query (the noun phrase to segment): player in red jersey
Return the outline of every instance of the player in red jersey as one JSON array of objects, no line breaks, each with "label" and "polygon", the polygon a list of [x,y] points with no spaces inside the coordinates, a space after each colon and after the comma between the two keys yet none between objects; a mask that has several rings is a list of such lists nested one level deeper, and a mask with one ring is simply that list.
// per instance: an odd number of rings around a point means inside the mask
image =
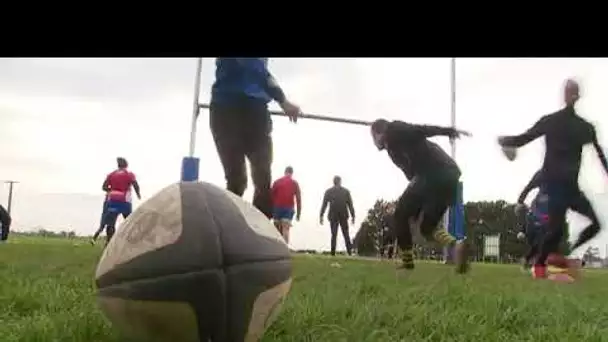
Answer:
[{"label": "player in red jersey", "polygon": [[115,226],[119,215],[126,219],[132,212],[131,195],[131,188],[132,186],[139,200],[141,199],[140,188],[133,173],[127,170],[128,164],[125,158],[117,157],[117,163],[118,169],[108,174],[102,186],[103,191],[107,192],[107,201],[105,207],[102,226],[106,226],[106,246],[111,239],[115,232]]},{"label": "player in red jersey", "polygon": [[[300,218],[301,208],[301,196],[299,184],[292,178],[293,174],[293,168],[289,165],[285,170],[284,176],[276,180],[273,184],[271,189],[273,204],[273,214],[274,224],[282,235],[286,243],[289,243],[289,232],[294,213],[298,222]],[[294,207],[295,205],[298,210],[294,211]]]}]

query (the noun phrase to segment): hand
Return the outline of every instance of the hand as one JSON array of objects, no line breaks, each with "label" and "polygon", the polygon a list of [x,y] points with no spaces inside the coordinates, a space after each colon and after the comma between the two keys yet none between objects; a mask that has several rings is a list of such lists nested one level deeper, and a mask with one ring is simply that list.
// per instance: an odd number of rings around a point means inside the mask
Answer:
[{"label": "hand", "polygon": [[300,215],[299,211],[296,215],[296,221],[299,222],[300,220]]},{"label": "hand", "polygon": [[319,222],[320,225],[323,225],[324,223],[323,217],[320,217]]},{"label": "hand", "polygon": [[290,121],[295,123],[296,122],[299,115],[300,115],[301,111],[300,107],[295,104],[294,104],[287,100],[283,101],[280,105],[282,109],[289,118]]},{"label": "hand", "polygon": [[355,219],[354,215],[351,219],[351,224],[354,225],[355,223]]},{"label": "hand", "polygon": [[520,231],[517,235],[517,239],[521,240],[525,238],[525,233],[521,232]]},{"label": "hand", "polygon": [[455,128],[453,132],[450,136],[450,138],[455,139],[459,138],[462,136],[468,137],[472,136],[470,132],[462,130],[456,129]]}]

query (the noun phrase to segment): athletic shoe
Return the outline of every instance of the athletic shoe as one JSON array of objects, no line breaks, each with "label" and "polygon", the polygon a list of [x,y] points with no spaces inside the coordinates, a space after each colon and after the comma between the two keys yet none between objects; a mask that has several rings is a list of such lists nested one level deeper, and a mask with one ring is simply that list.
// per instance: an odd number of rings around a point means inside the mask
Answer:
[{"label": "athletic shoe", "polygon": [[463,274],[468,272],[470,268],[468,257],[468,245],[465,240],[457,241],[454,247],[454,259],[456,266],[456,273]]},{"label": "athletic shoe", "polygon": [[94,239],[90,239],[90,244],[94,246],[96,244],[96,240]]},{"label": "athletic shoe", "polygon": [[532,277],[535,279],[546,279],[547,277],[547,267],[544,265],[534,265],[532,269]]}]

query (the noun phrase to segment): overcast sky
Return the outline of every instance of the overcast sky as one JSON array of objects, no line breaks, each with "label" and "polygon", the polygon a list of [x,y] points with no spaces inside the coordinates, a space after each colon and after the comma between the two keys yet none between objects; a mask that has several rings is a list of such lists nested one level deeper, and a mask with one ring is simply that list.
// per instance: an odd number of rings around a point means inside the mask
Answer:
[{"label": "overcast sky", "polygon": [[[115,156],[125,156],[139,179],[144,199],[179,178],[181,158],[187,153],[196,60],[192,59],[0,59],[0,179],[17,179],[13,211],[16,230],[40,227],[90,234],[98,223],[103,195],[100,189],[104,176],[115,167]],[[608,59],[457,59],[457,125],[475,135],[457,143],[457,160],[463,170],[464,200],[514,200],[531,176],[541,165],[544,144],[541,139],[521,150],[517,160],[511,163],[503,158],[495,142],[497,135],[521,133],[541,116],[561,107],[560,93],[565,77],[577,77],[582,83],[583,97],[578,106],[581,115],[596,124],[602,144],[608,147],[608,99],[604,91],[608,86]],[[379,117],[448,126],[450,122],[450,59],[271,59],[270,68],[290,98],[306,112],[371,120]],[[336,173],[342,176],[344,185],[352,191],[359,222],[351,232],[353,237],[367,210],[377,198],[396,199],[408,183],[385,154],[376,150],[365,127],[302,120],[295,125],[276,117],[274,134],[275,148],[274,177],[280,176],[287,165],[293,166],[303,194],[303,218],[292,231],[294,248],[328,249],[330,228],[317,224],[322,195]],[[196,153],[201,159],[201,179],[224,186],[223,173],[209,132],[207,111],[200,116]],[[603,208],[608,205],[606,179],[593,152],[589,149],[584,156],[581,184],[606,222]],[[202,101],[208,101],[215,67],[213,58],[203,60]],[[579,218],[571,216],[574,235],[586,223]],[[608,242],[608,234],[604,234],[595,243],[603,252]],[[6,204],[7,187],[0,188],[0,203]],[[447,138],[436,138],[438,142],[449,150]],[[250,201],[252,190],[250,186],[245,196]]]}]

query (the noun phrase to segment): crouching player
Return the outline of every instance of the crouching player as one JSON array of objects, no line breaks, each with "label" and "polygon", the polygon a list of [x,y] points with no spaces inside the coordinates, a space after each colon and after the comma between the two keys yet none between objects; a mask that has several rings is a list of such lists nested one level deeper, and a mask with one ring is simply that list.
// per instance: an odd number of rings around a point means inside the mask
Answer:
[{"label": "crouching player", "polygon": [[458,241],[444,229],[438,227],[441,219],[450,205],[454,204],[461,171],[453,159],[438,145],[426,138],[441,135],[457,138],[461,135],[470,135],[467,133],[453,128],[411,124],[400,121],[389,121],[382,119],[378,119],[371,125],[371,131],[374,143],[379,150],[386,150],[395,165],[402,170],[406,177],[410,182],[398,201],[394,214],[396,238],[402,253],[403,264],[399,268],[414,269],[411,225],[417,225],[425,239],[434,240],[443,246],[454,248],[455,261],[458,273],[464,273],[468,271],[467,249],[465,241]]}]

